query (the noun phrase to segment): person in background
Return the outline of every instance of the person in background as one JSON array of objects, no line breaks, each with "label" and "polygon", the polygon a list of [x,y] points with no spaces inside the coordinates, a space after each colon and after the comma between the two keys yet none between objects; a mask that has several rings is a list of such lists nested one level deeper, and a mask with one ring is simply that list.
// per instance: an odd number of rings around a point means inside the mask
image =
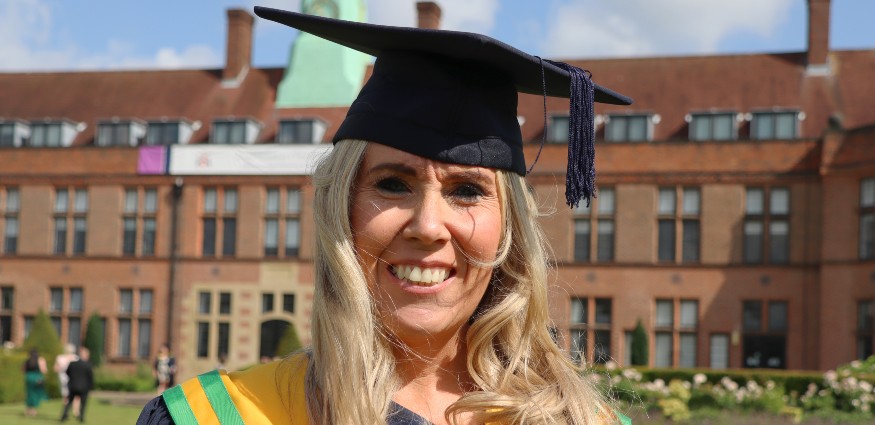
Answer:
[{"label": "person in background", "polygon": [[24,362],[23,369],[25,374],[26,404],[25,416],[35,417],[37,413],[37,409],[43,400],[47,399],[45,388],[45,375],[47,372],[46,360],[39,354],[36,348],[32,348],[29,353],[29,358]]},{"label": "person in background", "polygon": [[66,399],[61,419],[62,422],[67,420],[71,406],[78,401],[79,407],[78,420],[83,423],[87,404],[88,395],[94,385],[93,368],[90,362],[90,351],[86,348],[82,346],[79,350],[79,358],[68,365],[66,372],[69,378],[68,386],[69,388],[69,395]]},{"label": "person in background", "polygon": [[170,352],[169,346],[165,343],[160,347],[155,361],[153,367],[153,375],[156,380],[157,391],[159,394],[163,392],[168,388],[174,386],[174,379],[176,371],[176,364],[175,359]]},{"label": "person in background", "polygon": [[[56,357],[53,369],[57,373],[59,382],[61,396],[64,403],[67,404],[69,392],[68,385],[68,376],[66,372],[67,368],[70,363],[79,359],[79,358],[76,354],[76,347],[72,344],[67,343],[64,347],[64,352]],[[73,412],[78,415],[79,409],[78,400],[73,403]]]},{"label": "person in background", "polygon": [[226,369],[227,358],[227,354],[223,352],[224,353],[219,353],[218,358],[218,362],[216,366],[216,370],[221,370]]}]

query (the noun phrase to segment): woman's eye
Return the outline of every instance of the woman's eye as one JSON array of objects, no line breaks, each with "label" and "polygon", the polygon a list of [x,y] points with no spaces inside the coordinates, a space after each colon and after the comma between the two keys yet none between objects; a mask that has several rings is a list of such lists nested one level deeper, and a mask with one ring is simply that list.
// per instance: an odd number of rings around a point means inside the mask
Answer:
[{"label": "woman's eye", "polygon": [[479,198],[484,195],[484,191],[478,186],[474,184],[466,183],[458,186],[452,191],[452,195],[459,198],[469,201],[477,200]]},{"label": "woman's eye", "polygon": [[407,185],[400,179],[392,177],[386,178],[380,180],[376,183],[376,187],[381,191],[392,193],[402,193],[408,191]]}]

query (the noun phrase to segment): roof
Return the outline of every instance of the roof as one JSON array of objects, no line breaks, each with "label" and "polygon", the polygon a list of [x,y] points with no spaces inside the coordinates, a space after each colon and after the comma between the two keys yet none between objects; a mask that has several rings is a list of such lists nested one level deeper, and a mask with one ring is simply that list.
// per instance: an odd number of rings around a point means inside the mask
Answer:
[{"label": "roof", "polygon": [[[875,108],[871,107],[875,92],[875,50],[831,51],[829,62],[832,73],[827,75],[807,71],[804,53],[642,58],[630,59],[569,60],[571,64],[590,70],[597,82],[632,96],[636,102],[631,106],[597,105],[596,114],[635,112],[659,114],[661,121],[654,128],[654,140],[686,139],[688,130],[685,116],[691,112],[717,110],[745,113],[776,108],[799,110],[805,113],[801,134],[803,138],[820,137],[831,115],[841,121],[843,128],[853,128],[875,123]],[[73,142],[73,146],[93,144],[96,122],[110,118],[152,120],[164,117],[201,121],[203,125],[193,136],[191,143],[208,142],[210,123],[216,118],[251,117],[265,124],[257,142],[271,142],[275,136],[277,121],[282,118],[320,118],[329,125],[323,140],[329,140],[345,115],[345,108],[318,108],[274,109],[275,91],[285,71],[281,68],[256,68],[249,71],[238,85],[223,83],[220,69],[18,73],[0,73],[0,119],[41,120],[45,118],[68,118],[88,125]],[[524,141],[539,141],[543,130],[543,99],[539,96],[521,94],[519,113],[525,120],[522,128]],[[567,113],[567,100],[548,98],[548,114]]]}]

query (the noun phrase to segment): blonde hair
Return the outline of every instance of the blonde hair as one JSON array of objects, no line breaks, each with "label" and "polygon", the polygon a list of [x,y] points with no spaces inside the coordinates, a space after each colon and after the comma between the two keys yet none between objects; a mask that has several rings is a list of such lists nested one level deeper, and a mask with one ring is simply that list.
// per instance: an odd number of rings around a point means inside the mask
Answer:
[{"label": "blonde hair", "polygon": [[[478,423],[495,422],[506,424],[543,423],[572,424],[596,424],[613,415],[601,395],[554,342],[548,330],[547,271],[544,238],[536,222],[538,208],[522,177],[513,173],[497,171],[504,213],[505,230],[492,282],[472,319],[467,335],[467,369],[478,389],[466,394],[449,407],[445,416],[453,423],[458,414],[470,411]],[[307,373],[307,400],[310,419],[312,424],[385,424],[391,398],[399,387],[391,341],[378,321],[374,302],[356,256],[349,216],[352,190],[368,142],[349,140],[337,144],[316,168],[313,178],[315,189],[314,211],[316,243],[315,260],[315,289],[312,322],[313,347]]]}]

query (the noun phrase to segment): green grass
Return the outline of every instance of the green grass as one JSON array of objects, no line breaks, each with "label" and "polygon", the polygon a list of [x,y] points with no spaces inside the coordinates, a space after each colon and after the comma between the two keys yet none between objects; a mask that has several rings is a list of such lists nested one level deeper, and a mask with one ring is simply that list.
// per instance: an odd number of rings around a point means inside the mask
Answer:
[{"label": "green grass", "polygon": [[[48,401],[41,404],[36,417],[24,417],[24,403],[0,404],[0,424],[7,425],[36,425],[49,424],[58,425],[64,404],[58,399]],[[86,411],[85,423],[98,424],[134,424],[143,407],[120,406],[112,405],[96,399],[90,399]],[[67,423],[75,424],[79,422],[72,416]]]}]

